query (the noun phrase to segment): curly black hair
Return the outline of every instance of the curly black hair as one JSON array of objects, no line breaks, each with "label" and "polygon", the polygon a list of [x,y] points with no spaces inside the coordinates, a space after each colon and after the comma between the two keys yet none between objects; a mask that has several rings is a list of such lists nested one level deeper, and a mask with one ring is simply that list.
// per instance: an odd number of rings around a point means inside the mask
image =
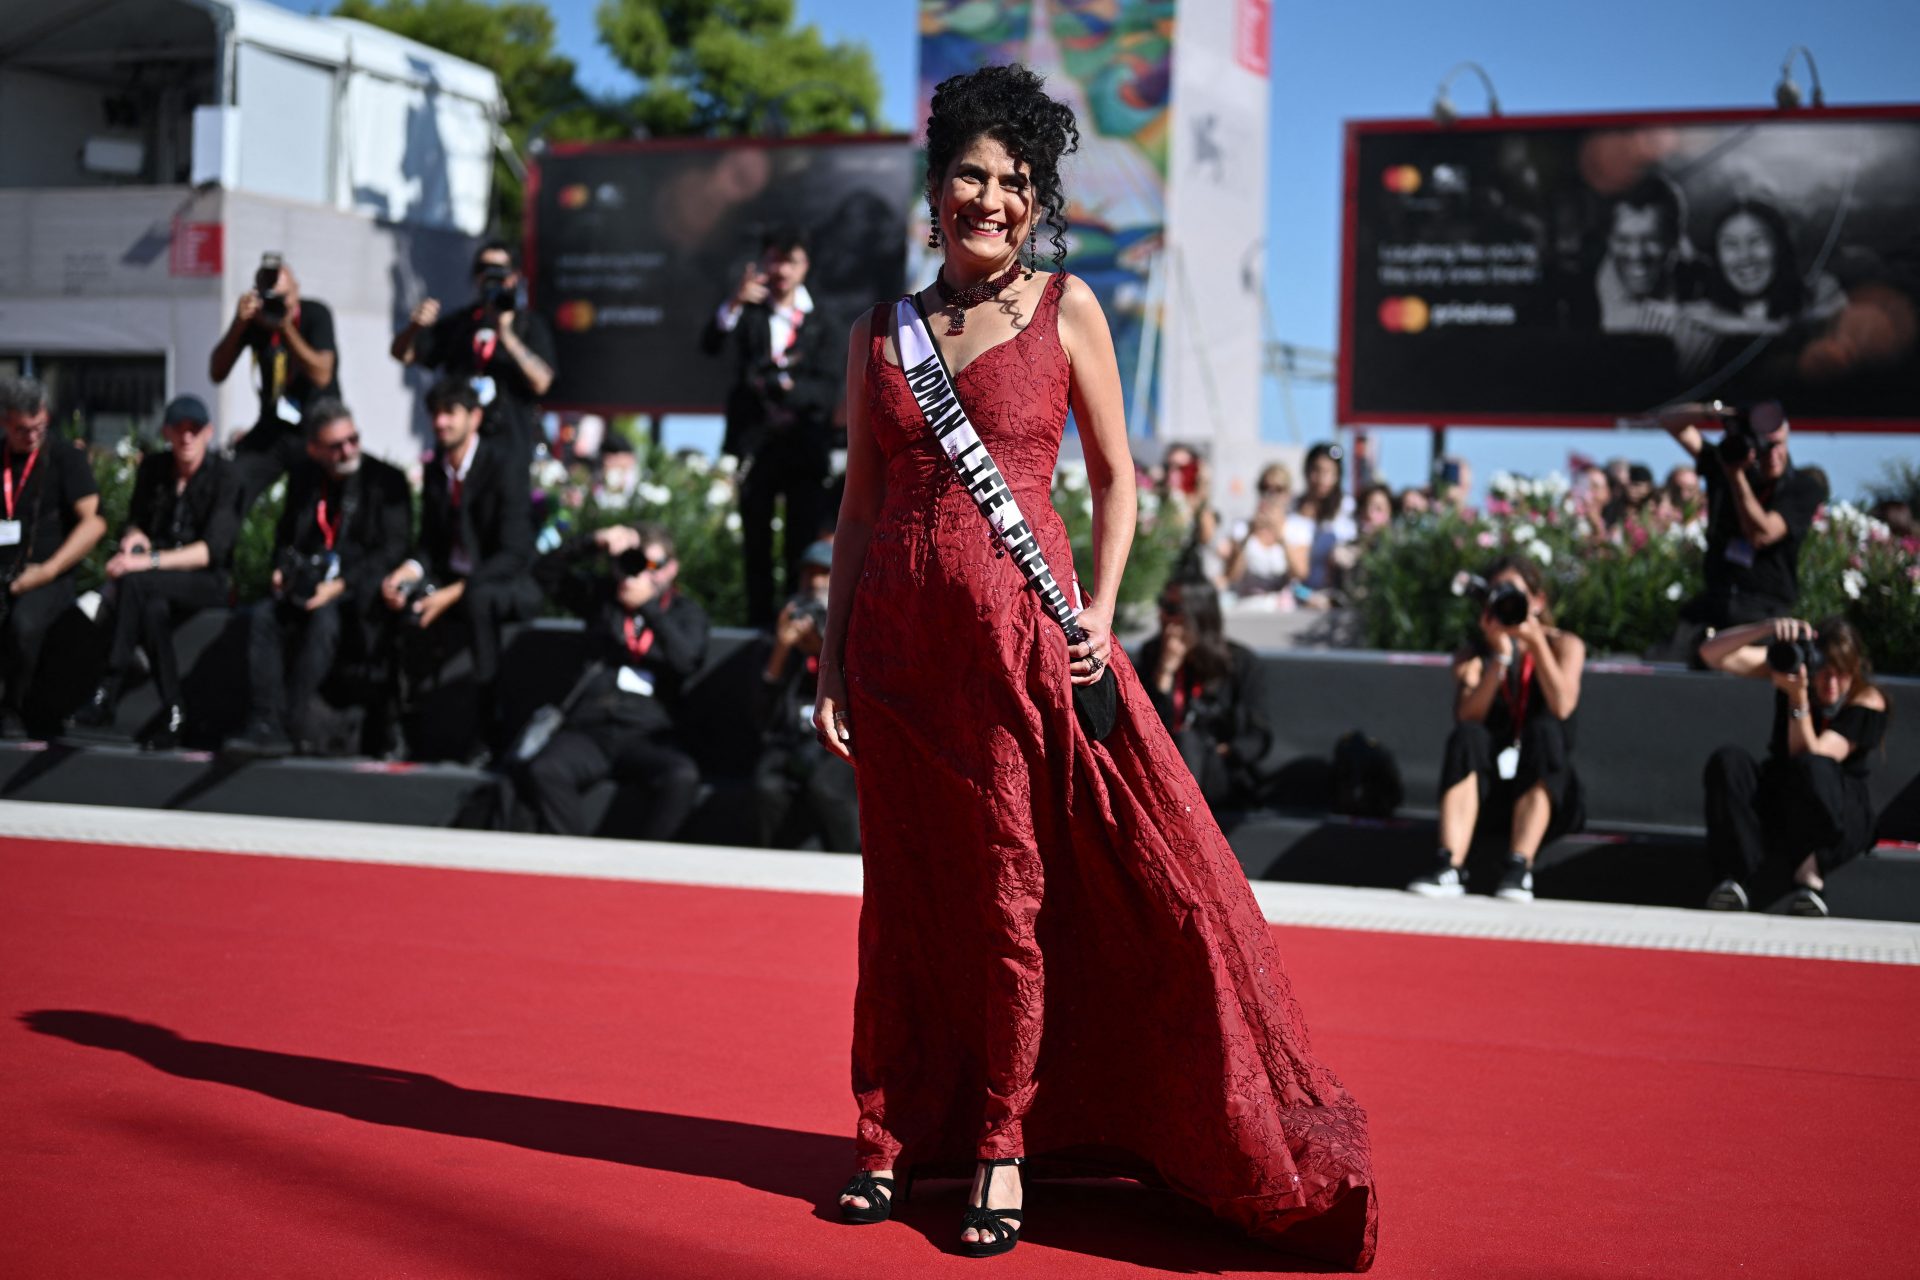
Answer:
[{"label": "curly black hair", "polygon": [[1017,162],[1026,164],[1040,211],[1050,231],[1055,270],[1063,268],[1066,256],[1065,198],[1059,171],[1060,160],[1078,149],[1079,133],[1072,109],[1045,94],[1043,78],[1019,63],[984,67],[943,81],[935,88],[926,130],[929,196],[956,156],[982,135],[1000,142]]}]

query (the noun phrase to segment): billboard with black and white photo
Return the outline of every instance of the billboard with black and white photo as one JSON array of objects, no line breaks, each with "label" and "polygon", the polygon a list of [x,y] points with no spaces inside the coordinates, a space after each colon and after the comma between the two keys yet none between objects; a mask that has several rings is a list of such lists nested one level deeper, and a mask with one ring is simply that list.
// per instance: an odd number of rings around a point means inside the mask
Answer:
[{"label": "billboard with black and white photo", "polygon": [[527,186],[526,257],[532,305],[550,322],[557,345],[558,377],[545,406],[606,412],[719,412],[732,370],[725,359],[701,354],[700,331],[737,284],[743,267],[758,260],[763,233],[791,227],[806,237],[811,265],[806,285],[815,305],[814,319],[843,334],[861,309],[903,293],[908,216],[918,188],[918,160],[906,137],[698,140],[553,145],[531,167]]},{"label": "billboard with black and white photo", "polygon": [[1860,431],[1920,429],[1920,105],[1873,108],[1626,115],[1349,122],[1346,137],[1346,197],[1339,416],[1344,423],[1606,425],[1677,401],[1782,399],[1799,426]]}]

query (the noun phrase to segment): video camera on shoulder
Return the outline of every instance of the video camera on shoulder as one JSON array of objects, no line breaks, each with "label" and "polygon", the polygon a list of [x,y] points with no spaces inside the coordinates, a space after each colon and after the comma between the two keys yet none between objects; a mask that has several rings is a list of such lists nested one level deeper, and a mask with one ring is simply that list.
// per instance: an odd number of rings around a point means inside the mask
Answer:
[{"label": "video camera on shoulder", "polygon": [[497,263],[489,263],[483,266],[480,275],[480,299],[482,307],[490,313],[497,314],[514,311],[517,301],[515,291],[509,283],[511,268]]},{"label": "video camera on shoulder", "polygon": [[1526,592],[1510,581],[1492,583],[1476,575],[1467,575],[1463,592],[1483,612],[1493,617],[1496,622],[1505,627],[1516,627],[1525,622],[1531,610]]},{"label": "video camera on shoulder", "polygon": [[256,271],[254,286],[261,300],[259,316],[263,322],[278,326],[286,317],[289,308],[285,296],[277,290],[284,263],[282,255],[276,252],[263,253],[260,265]]},{"label": "video camera on shoulder", "polygon": [[1764,439],[1778,431],[1786,419],[1784,408],[1778,400],[1772,400],[1739,407],[1730,406],[1716,400],[1712,409],[1722,417],[1725,424],[1723,435],[1717,446],[1719,457],[1729,467],[1744,467],[1764,445]]}]

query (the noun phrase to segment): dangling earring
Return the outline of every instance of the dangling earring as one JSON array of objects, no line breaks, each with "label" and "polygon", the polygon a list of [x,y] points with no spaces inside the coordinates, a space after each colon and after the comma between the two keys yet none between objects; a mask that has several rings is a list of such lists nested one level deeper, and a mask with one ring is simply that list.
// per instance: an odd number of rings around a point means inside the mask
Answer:
[{"label": "dangling earring", "polygon": [[929,212],[931,225],[927,243],[930,249],[938,249],[941,244],[941,235],[937,212],[930,205]]},{"label": "dangling earring", "polygon": [[1030,281],[1034,276],[1037,265],[1037,219],[1030,229],[1027,260],[1024,279]]}]

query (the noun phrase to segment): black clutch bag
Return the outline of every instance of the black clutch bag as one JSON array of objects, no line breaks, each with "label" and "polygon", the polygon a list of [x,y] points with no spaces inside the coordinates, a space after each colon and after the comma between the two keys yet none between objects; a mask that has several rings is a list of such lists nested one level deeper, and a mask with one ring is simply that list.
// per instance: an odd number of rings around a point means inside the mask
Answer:
[{"label": "black clutch bag", "polygon": [[1075,713],[1088,736],[1097,741],[1102,741],[1110,734],[1117,720],[1118,708],[1118,692],[1117,681],[1111,666],[1105,666],[1098,681],[1088,685],[1073,685],[1072,692]]}]

